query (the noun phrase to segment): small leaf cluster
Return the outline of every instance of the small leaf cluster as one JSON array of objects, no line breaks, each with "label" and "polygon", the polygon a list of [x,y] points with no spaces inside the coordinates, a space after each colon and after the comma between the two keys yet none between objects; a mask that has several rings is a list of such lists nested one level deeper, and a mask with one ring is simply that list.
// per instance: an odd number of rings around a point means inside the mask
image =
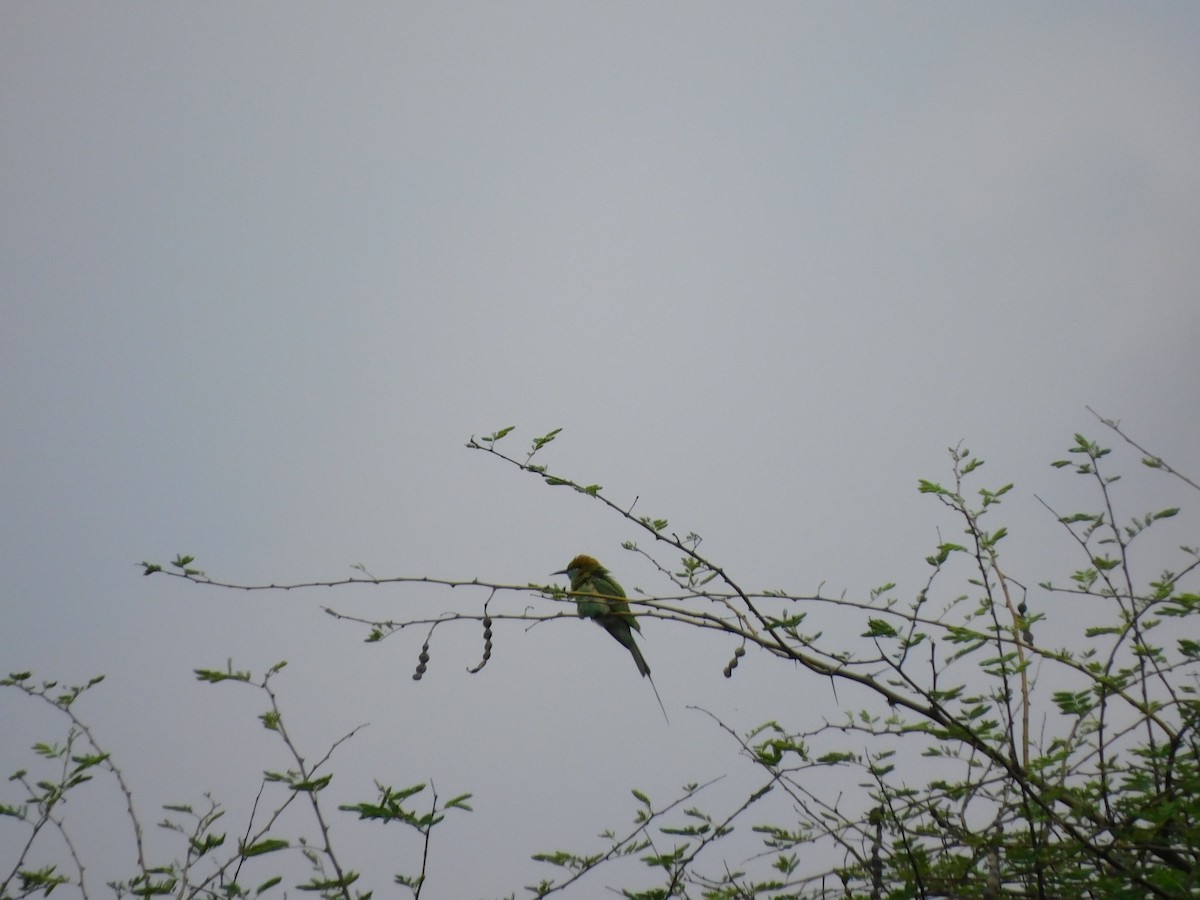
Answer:
[{"label": "small leaf cluster", "polygon": [[[325,770],[334,750],[359,729],[338,739],[316,763],[309,763],[289,734],[271,681],[287,664],[278,662],[260,678],[227,662],[223,669],[195,669],[197,680],[210,684],[233,684],[258,689],[268,702],[259,719],[264,728],[277,735],[292,764],[284,769],[266,770],[250,819],[241,826],[236,841],[223,826],[227,811],[207,793],[203,805],[181,802],[166,804],[159,828],[180,838],[181,856],[166,862],[152,862],[143,840],[143,826],[121,771],[97,744],[87,723],[74,712],[80,697],[103,681],[102,675],[78,686],[61,687],[54,681],[33,682],[32,672],[16,672],[0,681],[0,687],[51,705],[68,719],[63,741],[34,743],[32,750],[45,772],[36,776],[23,768],[11,774],[8,783],[21,789],[20,801],[0,800],[0,827],[6,821],[26,835],[7,844],[20,849],[12,859],[0,848],[0,899],[48,896],[57,888],[75,886],[83,897],[90,896],[89,868],[65,810],[66,799],[98,775],[111,775],[126,798],[126,830],[137,861],[135,873],[107,882],[116,897],[254,898],[279,894],[286,883],[323,898],[365,900],[373,894],[355,887],[361,876],[343,863],[343,850],[332,844],[322,797],[331,787],[335,773]],[[416,831],[424,845],[417,871],[395,874],[395,881],[419,898],[425,881],[431,836],[449,809],[471,811],[466,793],[440,804],[435,792],[425,813],[405,807],[404,802],[426,790],[425,783],[398,789],[378,782],[375,801],[343,804],[337,808],[383,825],[397,823]],[[70,866],[30,864],[31,855],[52,831],[68,846]],[[313,837],[284,834],[283,815],[297,801],[308,807],[317,832]],[[311,871],[307,878],[297,878],[295,859]]]}]

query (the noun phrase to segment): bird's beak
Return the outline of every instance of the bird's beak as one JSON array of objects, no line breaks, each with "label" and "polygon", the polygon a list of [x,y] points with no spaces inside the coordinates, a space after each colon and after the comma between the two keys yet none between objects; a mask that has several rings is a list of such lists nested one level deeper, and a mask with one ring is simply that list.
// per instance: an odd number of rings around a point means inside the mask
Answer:
[{"label": "bird's beak", "polygon": [[553,575],[562,574],[568,574],[568,570],[560,570],[555,572],[549,573]]}]

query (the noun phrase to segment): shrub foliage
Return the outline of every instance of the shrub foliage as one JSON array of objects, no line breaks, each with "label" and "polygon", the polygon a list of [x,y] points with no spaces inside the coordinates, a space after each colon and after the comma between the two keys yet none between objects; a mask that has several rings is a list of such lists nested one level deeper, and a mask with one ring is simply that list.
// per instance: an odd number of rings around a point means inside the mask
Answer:
[{"label": "shrub foliage", "polygon": [[[891,583],[858,598],[793,595],[784,591],[751,590],[700,548],[700,537],[620,506],[599,487],[553,473],[540,461],[559,431],[536,438],[523,455],[502,451],[508,428],[469,442],[468,447],[600,504],[650,540],[654,553],[629,540],[624,548],[648,557],[672,584],[668,592],[631,599],[637,614],[728,637],[727,678],[750,649],[783,663],[781,679],[810,672],[864,700],[861,707],[802,731],[773,720],[740,734],[712,714],[714,733],[724,731],[761,772],[760,784],[729,809],[705,809],[705,785],[690,784],[664,802],[633,790],[633,820],[588,851],[553,850],[534,855],[549,875],[523,892],[538,897],[596,891],[596,878],[624,877],[623,896],[640,898],[1185,897],[1200,892],[1200,640],[1197,548],[1180,547],[1172,569],[1146,573],[1144,560],[1166,558],[1157,535],[1180,508],[1129,511],[1111,449],[1080,434],[1054,467],[1091,485],[1091,507],[1070,512],[1041,501],[1061,527],[1069,572],[1058,581],[1027,583],[1001,553],[1008,530],[997,520],[1011,485],[985,485],[979,457],[952,447],[949,478],[918,485],[959,527],[954,540],[939,540],[928,555],[929,577],[913,597],[901,598]],[[66,688],[14,672],[0,686],[62,713],[64,737],[31,748],[39,774],[14,773],[0,808],[0,899],[45,895],[66,885],[90,895],[64,803],[81,784],[98,775],[114,779],[127,800],[123,814],[137,864],[127,879],[108,886],[116,896],[245,897],[284,893],[292,886],[327,898],[371,896],[330,836],[323,792],[333,776],[332,755],[345,736],[311,764],[291,740],[273,685],[282,663],[258,678],[232,668],[196,670],[201,681],[255,688],[265,697],[261,724],[278,736],[293,765],[267,773],[251,819],[229,835],[218,803],[170,805],[161,826],[179,837],[180,853],[168,863],[149,860],[140,819],[121,772],[77,712],[81,697],[102,681]],[[368,622],[331,609],[330,615],[363,623],[372,642],[409,628],[428,629],[413,676],[422,678],[436,630],[474,621],[484,630],[478,672],[489,661],[496,622],[573,616],[574,600],[562,586],[361,575],[320,584],[248,585],[214,580],[181,555],[169,565],[143,563],[143,571],[228,590],[288,590],[362,583],[457,586],[480,592],[473,608],[426,618]],[[336,811],[416,831],[422,850],[395,882],[420,897],[434,830],[449,810],[469,810],[467,793],[442,800],[427,782],[398,788],[378,783],[376,796]],[[1100,419],[1124,450],[1186,492],[1200,487],[1127,437],[1117,423]],[[1076,635],[1054,641],[1044,611],[1052,601],[1080,610]],[[859,634],[852,642],[827,636],[808,621],[818,608]],[[307,808],[308,837],[284,835],[280,816],[293,803]],[[496,598],[533,595],[551,601],[550,612],[509,609]],[[732,857],[735,826],[756,835],[757,851]],[[286,880],[282,861],[301,856],[309,870],[306,881]],[[636,879],[614,865],[635,859],[647,867]],[[56,836],[56,862],[37,863]],[[664,546],[679,562],[663,563]]]}]

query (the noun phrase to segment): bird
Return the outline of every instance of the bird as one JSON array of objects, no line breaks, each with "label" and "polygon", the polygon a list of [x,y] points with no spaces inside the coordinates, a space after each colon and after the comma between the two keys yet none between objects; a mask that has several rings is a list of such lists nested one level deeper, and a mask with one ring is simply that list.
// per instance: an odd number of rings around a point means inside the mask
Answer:
[{"label": "bird", "polygon": [[624,590],[607,569],[591,556],[581,554],[573,558],[565,569],[552,573],[567,575],[571,583],[571,592],[582,596],[574,597],[578,615],[596,622],[629,651],[641,675],[649,680],[667,723],[669,718],[650,674],[650,668],[634,640],[633,631],[641,631],[637,618],[631,613]]}]

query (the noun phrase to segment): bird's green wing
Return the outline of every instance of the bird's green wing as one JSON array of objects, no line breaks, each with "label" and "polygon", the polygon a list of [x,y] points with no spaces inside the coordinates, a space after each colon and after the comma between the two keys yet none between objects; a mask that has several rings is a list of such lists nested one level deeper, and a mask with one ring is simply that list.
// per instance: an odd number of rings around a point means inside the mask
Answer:
[{"label": "bird's green wing", "polygon": [[625,598],[626,595],[622,587],[606,572],[602,574],[598,573],[591,576],[589,580],[592,585],[592,589],[597,593],[603,594],[607,596]]},{"label": "bird's green wing", "polygon": [[[577,613],[579,617],[588,618],[596,618],[608,613],[609,607],[608,603],[598,598],[589,597],[579,597],[573,598],[577,606]],[[583,591],[588,591],[587,587],[579,589]]]},{"label": "bird's green wing", "polygon": [[605,600],[595,597],[577,598],[578,616],[592,618],[608,616],[618,617],[640,633],[640,625],[636,617],[630,613],[624,589],[606,573],[594,573],[579,586],[580,591],[615,598],[611,600]]}]

